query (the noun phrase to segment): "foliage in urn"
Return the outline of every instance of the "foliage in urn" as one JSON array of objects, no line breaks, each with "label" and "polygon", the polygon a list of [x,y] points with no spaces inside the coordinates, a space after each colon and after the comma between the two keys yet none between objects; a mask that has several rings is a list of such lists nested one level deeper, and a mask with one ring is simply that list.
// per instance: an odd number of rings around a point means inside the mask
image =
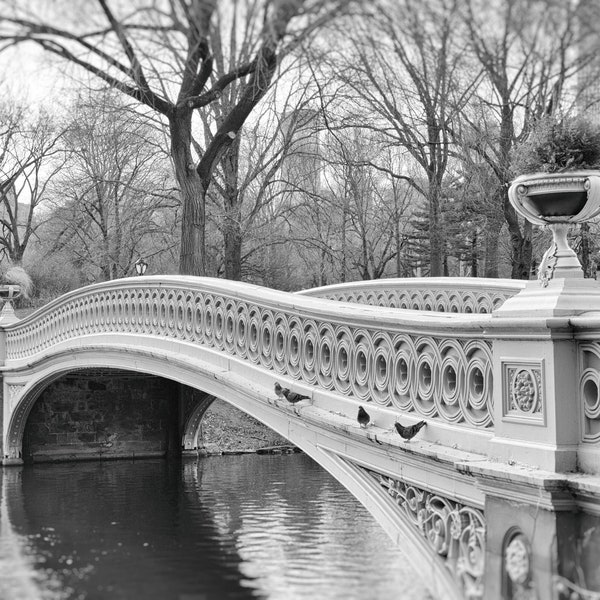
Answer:
[{"label": "foliage in urn", "polygon": [[21,266],[10,263],[6,266],[0,267],[0,285],[7,286],[19,286],[19,290],[22,296],[26,298],[30,297],[33,290],[33,283],[31,277]]},{"label": "foliage in urn", "polygon": [[511,169],[514,176],[537,172],[556,173],[581,169],[595,169],[600,168],[600,126],[592,122],[583,116],[558,118],[553,116],[546,116],[536,122],[525,140],[515,145],[511,159]]}]

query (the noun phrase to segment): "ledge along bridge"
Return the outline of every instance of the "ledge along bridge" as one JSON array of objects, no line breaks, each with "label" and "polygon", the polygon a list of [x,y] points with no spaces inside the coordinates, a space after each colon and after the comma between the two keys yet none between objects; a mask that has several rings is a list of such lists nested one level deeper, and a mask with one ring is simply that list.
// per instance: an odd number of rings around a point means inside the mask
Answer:
[{"label": "ledge along bridge", "polygon": [[[175,381],[228,402],[285,436],[331,473],[363,503],[431,585],[435,598],[515,598],[530,592],[530,598],[593,598],[600,587],[596,549],[600,543],[600,528],[595,528],[600,506],[600,316],[581,307],[588,301],[600,306],[600,283],[582,279],[555,279],[542,289],[537,282],[461,278],[397,279],[331,286],[291,294],[231,281],[179,276],[143,276],[101,283],[68,293],[19,322],[7,301],[0,319],[0,355],[3,382],[2,441],[3,465],[23,463],[23,437],[29,413],[46,387],[66,374],[101,369],[124,370]],[[191,450],[199,444],[199,426],[207,402],[200,402],[181,425],[182,446]],[[408,426],[424,419],[428,425],[408,442],[393,429],[396,421]],[[309,398],[293,405],[274,395],[275,381]],[[369,426],[361,429],[356,418],[360,405],[372,416]]]}]

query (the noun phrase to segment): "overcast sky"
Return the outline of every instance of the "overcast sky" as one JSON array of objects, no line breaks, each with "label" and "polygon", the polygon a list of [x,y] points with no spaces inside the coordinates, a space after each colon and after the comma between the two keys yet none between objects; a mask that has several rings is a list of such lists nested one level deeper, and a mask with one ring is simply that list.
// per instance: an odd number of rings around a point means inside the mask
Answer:
[{"label": "overcast sky", "polygon": [[69,80],[59,76],[59,70],[50,64],[51,59],[33,44],[25,43],[0,53],[0,78],[2,91],[8,90],[8,95],[17,99],[43,105],[50,112],[60,111],[64,105],[61,101],[69,87]]}]

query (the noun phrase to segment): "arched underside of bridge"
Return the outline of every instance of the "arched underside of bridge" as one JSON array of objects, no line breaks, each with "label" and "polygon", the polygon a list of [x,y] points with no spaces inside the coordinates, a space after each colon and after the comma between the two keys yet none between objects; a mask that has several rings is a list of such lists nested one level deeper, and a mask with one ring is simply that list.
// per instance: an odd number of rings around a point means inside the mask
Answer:
[{"label": "arched underside of bridge", "polygon": [[[340,424],[339,419],[324,419],[313,413],[319,410],[308,402],[293,406],[275,398],[273,386],[278,377],[275,372],[236,359],[213,350],[178,341],[131,334],[96,336],[61,343],[45,355],[12,368],[4,377],[5,414],[11,415],[4,425],[4,463],[20,462],[23,434],[29,413],[42,392],[49,384],[71,372],[84,369],[124,369],[170,379],[225,401],[252,416],[295,444],[338,479],[372,514],[391,538],[406,551],[407,557],[424,578],[432,585],[435,596],[441,598],[481,597],[483,581],[483,557],[485,550],[485,523],[483,513],[483,495],[475,490],[471,478],[458,472],[452,462],[431,461],[399,444],[392,445],[358,428],[356,423]],[[194,429],[190,426],[187,432],[189,444]],[[195,417],[200,418],[204,411],[200,408]]]}]

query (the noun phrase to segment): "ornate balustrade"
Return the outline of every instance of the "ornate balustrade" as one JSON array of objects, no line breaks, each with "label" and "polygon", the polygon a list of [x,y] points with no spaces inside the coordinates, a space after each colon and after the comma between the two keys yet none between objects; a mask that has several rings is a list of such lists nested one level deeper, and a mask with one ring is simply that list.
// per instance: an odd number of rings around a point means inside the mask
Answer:
[{"label": "ornate balustrade", "polygon": [[21,322],[6,327],[6,363],[28,360],[65,340],[100,334],[134,333],[175,339],[208,347],[308,384],[367,402],[451,423],[490,428],[493,423],[492,377],[492,340],[483,332],[491,317],[487,315],[421,313],[347,304],[305,296],[295,296],[249,285],[221,280],[177,277],[144,277],[99,284],[66,295]]},{"label": "ornate balustrade", "polygon": [[503,304],[506,299],[513,296],[523,289],[525,284],[523,281],[475,278],[398,278],[355,282],[321,287],[303,291],[301,294],[341,301],[385,307],[457,313],[490,313]]}]

